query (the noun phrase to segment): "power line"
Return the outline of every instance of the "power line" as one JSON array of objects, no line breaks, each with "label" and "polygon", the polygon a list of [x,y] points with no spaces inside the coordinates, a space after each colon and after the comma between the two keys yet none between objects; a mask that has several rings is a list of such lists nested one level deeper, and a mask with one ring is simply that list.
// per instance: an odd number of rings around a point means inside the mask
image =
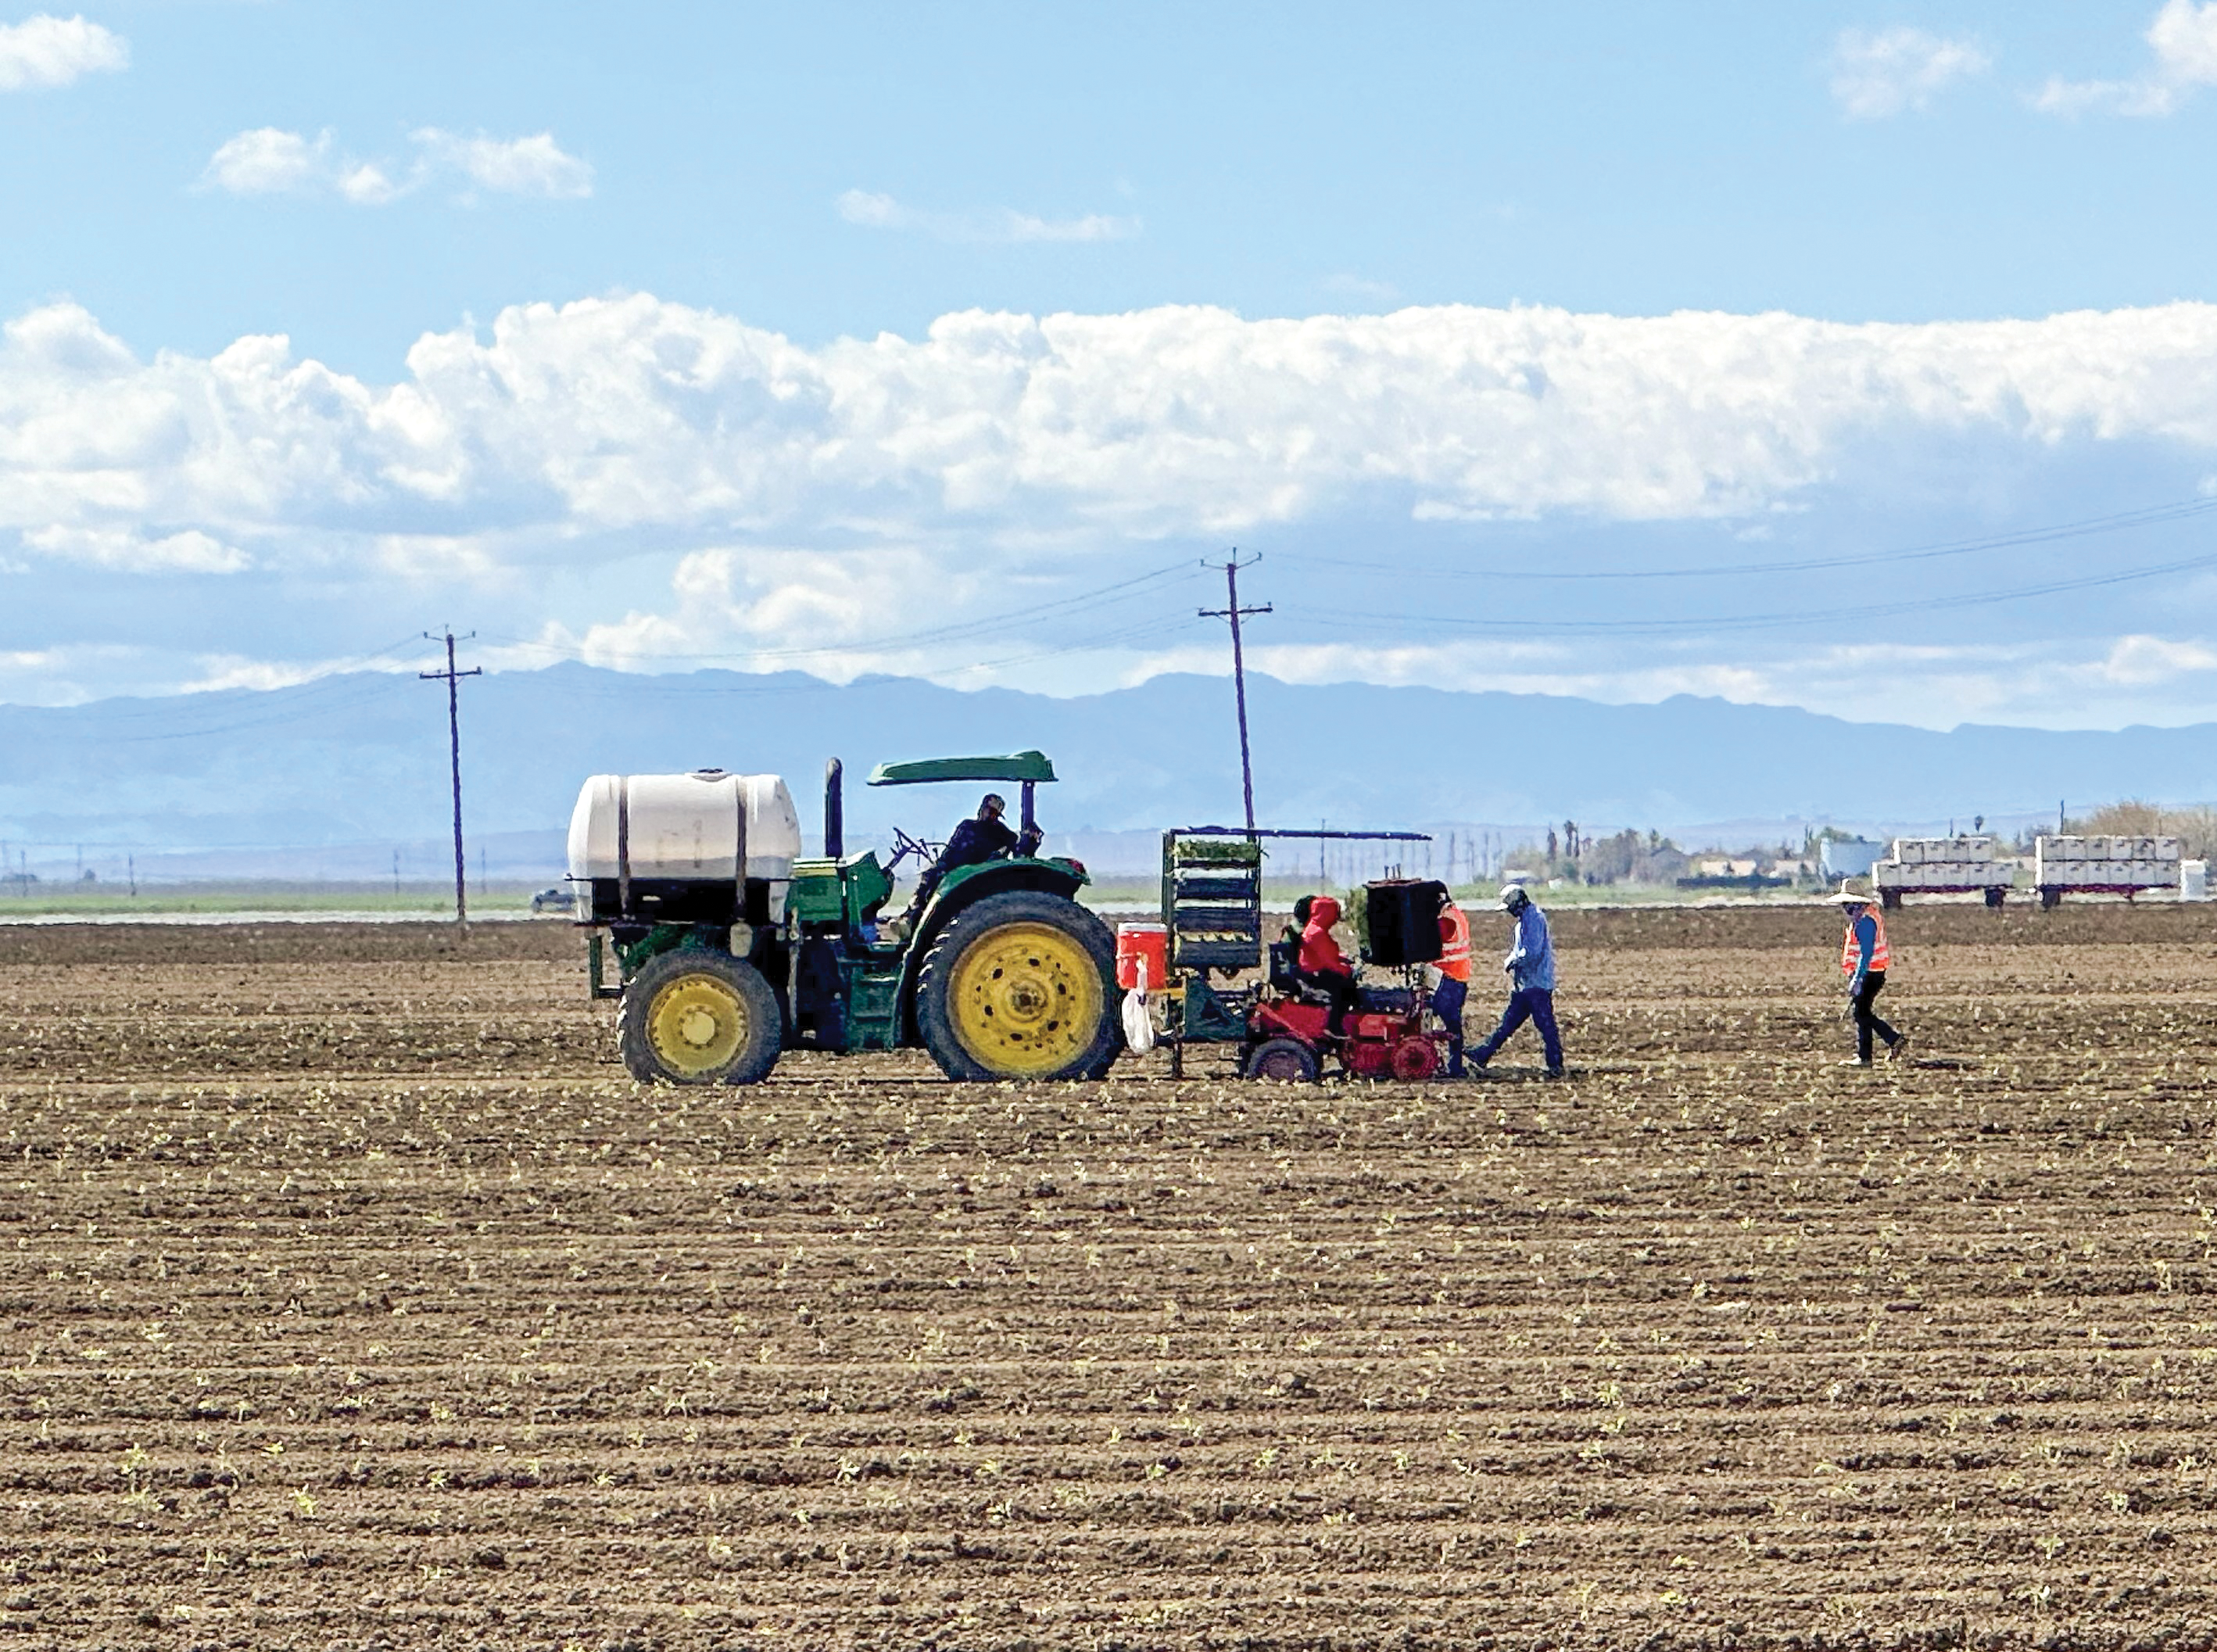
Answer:
[{"label": "power line", "polygon": [[[324,701],[305,707],[290,707],[267,715],[225,723],[142,733],[112,736],[113,743],[145,743],[195,739],[244,730],[307,721],[327,715],[355,709],[375,700],[393,685],[393,679],[380,672],[374,683],[359,683],[354,675],[342,680],[355,691],[343,697]],[[249,692],[282,692],[276,690]]]},{"label": "power line", "polygon": [[1623,636],[1789,628],[1995,604],[2043,596],[2111,586],[2217,566],[2217,552],[2158,565],[1998,591],[1798,612],[1782,611],[1674,619],[1583,620],[1483,618],[1291,608],[1286,610],[1317,624],[1348,629],[1360,622],[1401,626],[1440,626],[1459,630],[1517,632],[1527,634],[1592,634]]},{"label": "power line", "polygon": [[[1547,568],[1426,568],[1426,579],[1572,582],[1699,579],[1813,572],[1944,559],[2042,544],[2195,518],[2217,510],[2217,497],[2196,497],[2101,517],[2012,531],[2005,534],[1879,552],[1847,554],[1784,561],[1755,561],[1670,567],[1609,570],[1571,570]],[[1282,554],[1281,560],[1300,565],[1405,573],[1405,563],[1294,554]]]},{"label": "power line", "polygon": [[1241,762],[1245,827],[1251,837],[1256,830],[1251,778],[1251,764],[1244,686],[1241,618],[1272,613],[1271,604],[1242,608],[1237,589],[1237,573],[1242,566],[1252,566],[1261,560],[1259,553],[1242,564],[1234,549],[1221,566],[1227,585],[1227,608],[1222,610],[1198,609],[1198,618],[1226,618],[1229,624],[1233,655],[1237,715]]},{"label": "power line", "polygon": [[[444,679],[449,690],[450,753],[452,783],[455,901],[458,928],[466,932],[466,863],[464,847],[459,753],[459,705],[458,687],[460,678],[483,675],[481,667],[458,671],[455,659],[456,636],[448,627],[442,632],[447,661],[444,671],[418,672],[423,680]],[[426,639],[438,640],[441,634],[424,633]],[[464,640],[475,636],[472,632]]]},{"label": "power line", "polygon": [[[102,717],[125,724],[175,717],[204,708],[196,704],[204,697],[238,693],[258,700],[268,695],[284,695],[287,704],[272,713],[180,728],[159,728],[140,733],[122,733],[107,737],[113,743],[139,743],[189,739],[300,721],[365,704],[398,680],[397,674],[366,672],[362,668],[417,640],[413,636],[337,663],[303,682],[273,690],[201,690],[171,696],[161,702],[140,706],[102,710]],[[238,712],[249,708],[226,699],[224,708]]]},{"label": "power line", "polygon": [[991,670],[1075,653],[1090,652],[1120,644],[1127,644],[1172,634],[1188,629],[1196,622],[1191,619],[1179,618],[1171,620],[1152,620],[1113,631],[1095,634],[1078,642],[1050,647],[956,668],[960,672]]},{"label": "power line", "polygon": [[[633,650],[627,657],[650,659],[715,661],[798,660],[844,653],[878,653],[973,640],[1041,621],[1092,613],[1107,603],[1121,603],[1157,594],[1160,587],[1197,577],[1193,566],[1182,563],[1161,567],[1099,587],[970,620],[817,646],[707,652]],[[526,639],[495,640],[509,647],[567,659],[583,658],[577,646]]]}]

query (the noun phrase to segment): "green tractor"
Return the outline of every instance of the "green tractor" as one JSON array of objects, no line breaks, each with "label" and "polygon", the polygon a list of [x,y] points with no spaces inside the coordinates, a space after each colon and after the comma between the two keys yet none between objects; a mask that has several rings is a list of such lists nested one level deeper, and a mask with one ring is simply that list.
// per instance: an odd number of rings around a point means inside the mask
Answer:
[{"label": "green tractor", "polygon": [[1056,778],[1044,754],[1014,755],[882,764],[869,777],[873,787],[963,782],[1016,783],[1021,787],[1022,832],[1016,852],[945,871],[920,908],[897,920],[884,914],[901,860],[931,861],[932,845],[899,832],[890,863],[872,850],[844,853],[841,764],[826,765],[824,856],[802,858],[797,819],[781,779],[705,770],[685,776],[595,777],[582,791],[570,832],[570,881],[577,892],[577,921],[586,928],[591,994],[621,1000],[618,1042],[627,1068],[640,1081],[689,1084],[760,1082],[790,1047],[837,1052],[923,1047],[951,1079],[980,1080],[1099,1078],[1124,1048],[1115,992],[1115,939],[1108,926],[1074,898],[1090,879],[1081,862],[1036,854],[1035,786]]}]

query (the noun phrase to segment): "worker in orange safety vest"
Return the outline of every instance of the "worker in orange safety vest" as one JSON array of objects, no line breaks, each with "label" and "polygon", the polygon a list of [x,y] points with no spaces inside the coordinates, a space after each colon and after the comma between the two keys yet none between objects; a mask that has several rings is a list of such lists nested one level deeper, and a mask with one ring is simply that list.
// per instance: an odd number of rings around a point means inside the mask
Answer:
[{"label": "worker in orange safety vest", "polygon": [[1471,941],[1469,920],[1448,890],[1442,889],[1438,918],[1442,949],[1436,963],[1441,975],[1432,994],[1431,1006],[1448,1034],[1448,1078],[1465,1077],[1465,1038],[1463,1017],[1471,973]]},{"label": "worker in orange safety vest", "polygon": [[1843,885],[1829,900],[1841,906],[1845,923],[1840,967],[1847,980],[1848,1001],[1856,1032],[1857,1054],[1854,1064],[1868,1067],[1872,1063],[1874,1034],[1887,1044],[1889,1060],[1900,1060],[1908,1047],[1908,1038],[1876,1015],[1872,1005],[1884,986],[1892,958],[1884,922],[1878,903]]}]

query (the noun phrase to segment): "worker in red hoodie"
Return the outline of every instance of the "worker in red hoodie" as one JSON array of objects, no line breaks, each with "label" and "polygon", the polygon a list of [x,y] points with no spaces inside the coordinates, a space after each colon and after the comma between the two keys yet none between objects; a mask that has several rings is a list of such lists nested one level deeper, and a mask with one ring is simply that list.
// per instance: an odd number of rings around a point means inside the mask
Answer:
[{"label": "worker in red hoodie", "polygon": [[1353,968],[1331,932],[1340,916],[1340,906],[1335,897],[1318,894],[1311,902],[1308,919],[1302,932],[1295,970],[1297,981],[1327,994],[1331,1001],[1327,1030],[1335,1037],[1343,1033],[1345,1015],[1356,1005],[1357,996]]}]

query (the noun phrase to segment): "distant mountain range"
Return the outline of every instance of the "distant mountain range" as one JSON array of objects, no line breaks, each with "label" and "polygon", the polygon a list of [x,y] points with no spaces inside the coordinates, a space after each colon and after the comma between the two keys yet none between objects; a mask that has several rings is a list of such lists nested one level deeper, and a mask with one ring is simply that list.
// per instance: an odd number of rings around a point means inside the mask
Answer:
[{"label": "distant mountain range", "polygon": [[[1880,830],[2020,821],[2127,796],[2175,802],[2217,798],[2217,724],[2081,733],[1967,725],[1945,733],[1682,696],[1656,704],[1611,705],[1561,697],[1354,685],[1299,686],[1257,677],[1249,683],[1258,814],[1267,824],[1377,827],[1491,825],[1503,832],[1573,818],[1589,832],[1652,826],[1699,841],[1778,840],[1815,821]],[[785,775],[813,832],[824,758],[846,760],[851,835],[877,835],[896,820],[936,836],[974,803],[967,788],[872,794],[859,783],[877,760],[1041,748],[1065,778],[1042,795],[1042,817],[1060,834],[1133,832],[1239,817],[1238,754],[1228,680],[1179,674],[1098,696],[1060,699],[1000,689],[964,693],[913,680],[874,677],[837,686],[798,673],[640,676],[569,664],[465,682],[462,719],[465,813],[472,837],[507,845],[519,864],[559,870],[559,837],[583,778],[596,772],[656,772],[710,766]],[[0,706],[0,837],[37,867],[84,852],[102,865],[121,851],[312,851],[281,857],[224,855],[224,861],[376,875],[394,846],[432,854],[448,830],[448,754],[444,685],[367,672],[272,690],[103,701],[65,708]]]}]

